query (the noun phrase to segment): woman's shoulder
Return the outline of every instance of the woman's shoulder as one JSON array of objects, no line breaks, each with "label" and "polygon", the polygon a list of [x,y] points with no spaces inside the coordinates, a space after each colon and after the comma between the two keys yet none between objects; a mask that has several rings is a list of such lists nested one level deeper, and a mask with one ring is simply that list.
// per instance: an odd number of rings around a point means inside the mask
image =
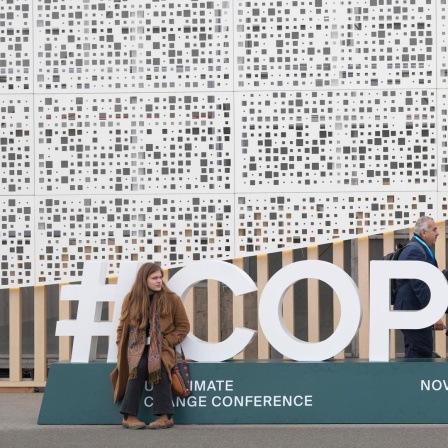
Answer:
[{"label": "woman's shoulder", "polygon": [[171,300],[176,301],[180,301],[181,303],[181,299],[175,292],[171,291],[168,293]]},{"label": "woman's shoulder", "polygon": [[169,300],[173,307],[176,307],[183,306],[183,304],[182,300],[176,293],[171,291],[171,292],[168,293]]}]

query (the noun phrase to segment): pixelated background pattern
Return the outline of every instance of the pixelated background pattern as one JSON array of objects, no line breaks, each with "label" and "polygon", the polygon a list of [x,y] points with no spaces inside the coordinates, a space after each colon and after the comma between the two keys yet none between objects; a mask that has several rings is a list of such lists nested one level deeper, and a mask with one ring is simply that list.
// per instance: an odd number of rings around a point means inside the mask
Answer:
[{"label": "pixelated background pattern", "polygon": [[231,91],[233,86],[232,79],[233,45],[231,29],[232,14],[230,1],[153,1],[143,0],[123,1],[101,0],[71,0],[67,2],[35,0],[35,48],[36,92],[110,92],[117,89],[124,92],[150,92],[197,90]]},{"label": "pixelated background pattern", "polygon": [[158,262],[165,266],[182,264],[190,261],[205,259],[230,258],[234,257],[233,210],[233,195],[217,195],[123,196],[99,196],[85,197],[81,196],[41,197],[37,200],[36,207],[37,217],[36,244],[37,252],[41,257],[36,263],[38,282],[46,282],[50,278],[54,281],[59,281],[64,278],[77,278],[82,276],[83,261],[108,260],[110,265],[109,274],[117,274],[120,261],[147,261]]},{"label": "pixelated background pattern", "polygon": [[448,88],[448,51],[447,53],[448,43],[447,34],[448,28],[447,24],[448,12],[447,4],[446,0],[441,0],[437,2],[437,76],[437,86],[440,88]]},{"label": "pixelated background pattern", "polygon": [[371,234],[379,233],[388,228],[395,229],[409,227],[422,212],[434,216],[447,216],[446,201],[441,211],[437,210],[438,194],[415,192],[386,193],[380,192],[374,194],[329,193],[305,194],[249,194],[238,196],[235,211],[237,218],[237,256],[246,256],[253,252],[270,252],[291,247],[306,247],[313,244],[320,244],[336,239],[348,239],[357,237],[368,229]]},{"label": "pixelated background pattern", "polygon": [[34,186],[34,156],[33,119],[34,115],[33,110],[33,94],[4,95],[0,95],[0,152],[1,174],[0,195],[32,195],[35,193]]},{"label": "pixelated background pattern", "polygon": [[232,97],[224,93],[213,94],[196,93],[156,96],[147,94],[131,95],[39,95],[36,99],[36,115],[38,131],[37,156],[39,160],[38,183],[38,192],[44,194],[51,192],[63,194],[80,193],[131,193],[146,194],[150,192],[233,191],[233,138],[231,131],[233,124],[232,107]]},{"label": "pixelated background pattern", "polygon": [[110,275],[117,273],[121,260],[154,260],[166,266],[180,266],[195,259],[223,259],[321,243],[410,226],[422,212],[441,220],[447,218],[448,117],[447,0],[368,0],[202,1],[176,2],[172,0],[5,0],[0,3],[0,128],[2,232],[0,288],[79,280],[85,260],[108,260]]},{"label": "pixelated background pattern", "polygon": [[438,181],[438,190],[442,192],[448,192],[448,89],[438,89],[437,94],[437,114],[438,136],[437,143],[438,154],[437,152],[438,160],[438,169],[437,173]]},{"label": "pixelated background pattern", "polygon": [[32,15],[32,1],[28,0],[2,0],[0,3],[0,94],[13,93],[31,93],[33,90],[33,43],[32,34],[33,30]]},{"label": "pixelated background pattern", "polygon": [[10,197],[0,196],[0,209],[1,229],[0,234],[1,238],[0,255],[1,278],[0,283],[2,288],[14,286],[24,286],[34,284],[35,245],[36,241],[34,229],[35,223],[34,206],[35,196],[18,196],[14,198]]},{"label": "pixelated background pattern", "polygon": [[327,1],[323,0],[303,1],[238,1],[235,5],[237,89],[273,90],[298,88],[302,90],[320,87],[327,89],[350,88],[360,89],[385,88],[434,87],[436,78],[435,44],[436,22],[436,10],[435,1],[404,0],[399,2],[389,0]]},{"label": "pixelated background pattern", "polygon": [[237,191],[282,191],[286,192],[309,191],[385,191],[434,190],[437,184],[436,105],[436,90],[370,90],[302,92],[265,92],[236,94],[236,109],[242,116],[236,123],[236,135],[241,139],[237,142],[236,163]]}]

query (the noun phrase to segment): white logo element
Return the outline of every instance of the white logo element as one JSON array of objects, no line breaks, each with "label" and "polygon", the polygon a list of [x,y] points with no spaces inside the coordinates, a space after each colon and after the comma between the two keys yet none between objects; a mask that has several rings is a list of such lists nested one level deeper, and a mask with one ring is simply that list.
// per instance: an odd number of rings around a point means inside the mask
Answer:
[{"label": "white logo element", "polygon": [[[388,262],[380,261],[371,261],[370,268],[370,361],[382,362],[389,362],[389,351],[390,329],[419,329],[431,326],[444,314],[447,308],[448,292],[448,284],[443,274],[434,266],[427,262],[413,261]],[[397,310],[391,311],[389,306],[390,288],[390,282],[392,278],[413,279],[422,280],[429,288],[431,293],[430,300],[427,306],[421,310],[411,311],[407,310],[401,311]]]},{"label": "white logo element", "polygon": [[[56,336],[74,336],[71,362],[80,362],[85,363],[95,359],[96,355],[98,336],[109,336],[109,346],[107,362],[116,362],[117,358],[116,335],[123,299],[132,287],[138,269],[141,263],[122,263],[121,268],[121,273],[117,284],[106,285],[107,262],[85,262],[81,285],[68,285],[62,286],[60,300],[78,300],[77,319],[57,321]],[[102,302],[110,301],[115,302],[113,321],[101,321]]]},{"label": "white logo element", "polygon": [[[196,283],[202,280],[211,279],[219,281],[225,284],[238,296],[257,290],[256,285],[246,273],[239,268],[231,264],[219,261],[198,261],[185,267],[174,275],[170,280],[168,284],[169,288],[178,294],[184,302],[189,289]],[[217,343],[212,343],[203,341],[190,333],[182,343],[182,347],[187,358],[205,362],[222,361],[231,358],[241,352],[250,342],[255,335],[256,331],[248,329],[244,327],[237,327],[229,337],[224,341]]]},{"label": "white logo element", "polygon": [[[260,323],[269,342],[281,353],[294,360],[313,361],[328,359],[343,349],[354,337],[362,316],[361,303],[358,290],[352,279],[342,270],[330,263],[311,260],[293,263],[281,269],[267,283],[260,299],[259,310]],[[408,261],[393,263],[386,261],[371,261],[370,320],[370,361],[389,361],[389,330],[396,328],[423,328],[437,321],[447,308],[448,296],[448,285],[442,273],[426,262]],[[82,284],[62,286],[61,300],[79,300],[77,319],[58,321],[56,329],[56,336],[74,336],[72,362],[88,362],[95,358],[98,336],[109,336],[109,346],[107,362],[117,362],[116,331],[119,321],[123,299],[131,289],[141,262],[122,262],[118,284],[106,285],[107,262],[91,262],[85,264]],[[282,302],[284,294],[290,285],[303,278],[316,278],[329,284],[337,293],[341,306],[341,318],[335,333],[326,340],[316,343],[304,342],[294,337],[285,326],[282,315]],[[181,270],[169,281],[168,286],[184,299],[189,289],[200,280],[212,279],[225,283],[237,296],[256,290],[256,285],[245,272],[233,265],[219,261],[200,261],[191,264]],[[244,349],[256,332],[243,327],[235,329],[231,336],[224,341],[217,343],[204,342],[190,333],[182,345],[186,356],[193,361],[221,361],[232,358]],[[431,300],[425,309],[417,311],[391,311],[389,303],[390,278],[414,278],[423,280],[431,290]],[[101,321],[102,302],[115,301],[113,321]]]},{"label": "white logo element", "polygon": [[[126,262],[121,264],[119,277],[117,285],[106,285],[107,262],[90,262],[85,264],[83,276],[81,285],[67,285],[62,287],[60,300],[79,300],[77,319],[58,321],[56,328],[56,336],[74,336],[71,362],[88,362],[95,359],[96,355],[98,336],[109,336],[109,342],[107,362],[116,362],[117,358],[116,334],[124,298],[131,289],[141,262]],[[256,285],[246,273],[235,266],[228,263],[212,261],[194,263],[182,269],[169,281],[168,286],[184,300],[190,288],[196,283],[205,279],[212,279],[223,282],[238,296],[256,290]],[[204,342],[192,334],[188,335],[182,345],[186,356],[190,359],[197,361],[221,361],[231,358],[242,351],[251,341],[256,331],[245,328],[236,328],[234,332],[224,341],[217,343]],[[102,302],[115,301],[113,321],[101,321]]]},{"label": "white logo element", "polygon": [[[362,307],[358,289],[351,277],[336,266],[326,262],[315,260],[295,262],[283,268],[270,279],[262,293],[259,306],[259,320],[266,337],[276,350],[292,359],[300,361],[320,361],[330,358],[342,350],[350,343],[359,327],[362,316]],[[299,340],[290,333],[283,320],[282,306],[283,298],[288,288],[297,281],[306,278],[317,278],[325,282],[334,289],[338,296],[341,306],[341,314],[340,321],[334,333],[327,340],[312,343]]]}]

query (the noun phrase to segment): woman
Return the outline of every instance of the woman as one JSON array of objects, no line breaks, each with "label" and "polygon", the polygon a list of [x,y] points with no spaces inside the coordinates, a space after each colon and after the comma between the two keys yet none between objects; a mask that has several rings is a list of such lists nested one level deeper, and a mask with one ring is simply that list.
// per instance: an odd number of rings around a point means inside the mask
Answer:
[{"label": "woman", "polygon": [[146,380],[153,386],[153,414],[160,417],[149,425],[149,429],[160,429],[171,428],[174,424],[173,416],[174,412],[171,391],[171,371],[176,362],[175,346],[185,338],[190,328],[188,318],[181,300],[176,294],[169,290],[163,281],[163,271],[157,264],[145,263],[139,270],[131,292],[124,298],[117,334],[118,355],[117,367],[111,375],[114,388],[114,397],[115,403],[123,397],[120,411],[123,415],[122,426],[129,429],[143,429],[147,426],[137,418],[139,404]]}]

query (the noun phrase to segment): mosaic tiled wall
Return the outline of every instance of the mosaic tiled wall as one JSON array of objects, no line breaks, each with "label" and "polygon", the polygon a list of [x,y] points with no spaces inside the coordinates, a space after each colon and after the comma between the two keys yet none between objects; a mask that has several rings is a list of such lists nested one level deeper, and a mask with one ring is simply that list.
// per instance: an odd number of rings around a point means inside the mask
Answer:
[{"label": "mosaic tiled wall", "polygon": [[303,246],[411,225],[422,212],[440,220],[448,218],[448,73],[446,0],[199,1],[129,0],[0,0],[0,139],[1,173],[0,200],[1,232],[1,288],[79,280],[85,260],[109,260],[109,274],[117,273],[121,260],[152,260],[171,267],[204,258],[230,258]]}]

